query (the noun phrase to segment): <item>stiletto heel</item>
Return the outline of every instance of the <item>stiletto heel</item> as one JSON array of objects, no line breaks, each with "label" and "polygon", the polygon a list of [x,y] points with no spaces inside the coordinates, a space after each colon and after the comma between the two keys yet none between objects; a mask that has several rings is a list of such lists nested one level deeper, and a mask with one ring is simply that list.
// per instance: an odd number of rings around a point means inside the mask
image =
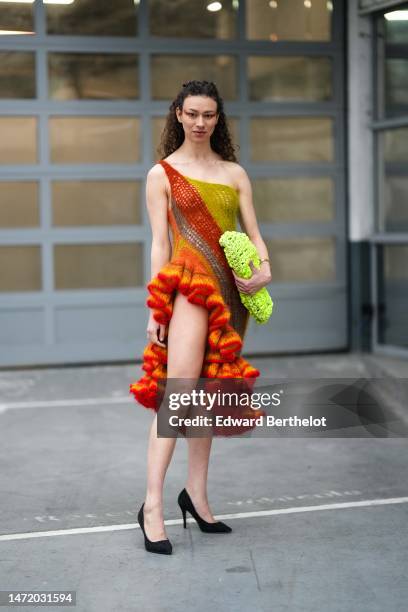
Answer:
[{"label": "stiletto heel", "polygon": [[183,520],[184,528],[186,528],[187,527],[186,522],[186,512],[185,508],[184,508],[180,506],[181,508],[181,509],[183,516]]},{"label": "stiletto heel", "polygon": [[184,529],[186,526],[186,511],[189,511],[192,516],[193,516],[202,532],[209,533],[228,533],[232,531],[230,527],[221,521],[218,521],[214,523],[207,522],[199,516],[185,487],[180,493],[178,497],[178,503],[183,514]]},{"label": "stiletto heel", "polygon": [[147,536],[145,532],[144,525],[144,513],[143,511],[144,507],[144,503],[143,503],[138,513],[138,522],[142,530],[144,537],[145,547],[147,551],[162,554],[172,554],[172,545],[168,539],[156,541],[151,541]]}]

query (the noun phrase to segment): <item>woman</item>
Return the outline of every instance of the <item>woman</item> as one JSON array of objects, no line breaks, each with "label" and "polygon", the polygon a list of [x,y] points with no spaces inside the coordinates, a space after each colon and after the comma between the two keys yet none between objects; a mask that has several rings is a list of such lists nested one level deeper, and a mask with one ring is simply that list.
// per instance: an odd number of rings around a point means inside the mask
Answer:
[{"label": "woman", "polygon": [[[176,437],[157,437],[157,417],[160,382],[167,378],[196,380],[200,377],[249,378],[258,376],[260,372],[239,355],[248,321],[248,312],[242,304],[237,290],[253,294],[271,281],[267,248],[260,234],[253,206],[250,182],[246,172],[236,161],[221,98],[214,83],[206,81],[190,81],[185,83],[170,107],[162,137],[160,159],[147,174],[146,201],[152,232],[150,295],[146,303],[151,309],[147,329],[148,344],[143,354],[145,374],[141,380],[131,385],[130,389],[140,403],[156,412],[150,431],[148,450],[147,488],[145,500],[138,514],[138,520],[144,534],[146,550],[164,554],[172,553],[172,546],[166,535],[163,516],[163,487],[165,475],[175,447]],[[188,475],[185,489],[180,494],[178,500],[185,521],[187,510],[193,515],[202,531],[216,533],[232,531],[230,527],[214,519],[207,497],[207,476],[212,437],[189,437],[188,442]],[[241,226],[256,246],[262,262],[259,268],[251,267],[253,273],[250,279],[239,278],[230,270],[218,240],[223,231],[236,229],[236,215]],[[172,232],[173,245],[169,237],[169,225]]]}]

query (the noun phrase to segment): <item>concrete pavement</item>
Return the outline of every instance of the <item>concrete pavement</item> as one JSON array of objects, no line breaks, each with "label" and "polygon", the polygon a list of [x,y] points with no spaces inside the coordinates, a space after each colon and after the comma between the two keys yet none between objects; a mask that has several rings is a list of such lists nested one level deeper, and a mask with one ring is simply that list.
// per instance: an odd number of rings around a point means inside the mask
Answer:
[{"label": "concrete pavement", "polygon": [[[2,590],[76,590],[76,611],[86,612],[206,610],[304,611],[347,612],[405,611],[407,598],[408,443],[406,439],[353,438],[214,439],[209,472],[209,499],[215,515],[232,525],[232,534],[203,534],[192,521],[184,531],[176,495],[184,487],[187,465],[186,440],[178,440],[166,480],[165,495],[166,530],[173,545],[173,556],[152,555],[144,550],[142,534],[136,524],[136,514],[144,498],[147,436],[153,413],[137,404],[128,393],[129,383],[140,377],[140,365],[115,365],[0,371],[0,460],[1,530],[0,581]],[[363,354],[345,353],[250,359],[266,377],[386,377],[392,389],[399,379],[408,378],[408,361]],[[400,418],[407,418],[407,405],[397,394],[392,401]]]}]

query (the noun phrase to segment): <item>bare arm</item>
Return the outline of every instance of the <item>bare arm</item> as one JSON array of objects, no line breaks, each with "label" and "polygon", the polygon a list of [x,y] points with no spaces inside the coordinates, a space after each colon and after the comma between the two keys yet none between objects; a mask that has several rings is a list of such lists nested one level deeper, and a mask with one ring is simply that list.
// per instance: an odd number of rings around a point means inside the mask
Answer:
[{"label": "bare arm", "polygon": [[[238,216],[241,227],[255,245],[258,251],[261,260],[269,257],[267,247],[261,236],[253,204],[252,189],[249,178],[245,170],[240,166],[236,166],[236,179],[238,186],[240,205]],[[234,274],[237,286],[240,291],[252,294],[270,282],[272,277],[269,262],[263,262],[258,271],[254,266],[250,266],[253,273],[251,279],[241,279]]]},{"label": "bare arm", "polygon": [[162,173],[158,167],[154,166],[147,174],[146,187],[146,204],[152,232],[151,261],[151,277],[153,278],[165,264],[169,261],[171,253],[171,245],[167,217],[167,208],[168,200]]},{"label": "bare arm", "polygon": [[[146,182],[146,204],[152,232],[151,261],[151,278],[157,275],[161,268],[170,260],[171,252],[171,245],[167,217],[167,210],[168,200],[163,176],[163,172],[157,164],[148,171]],[[166,345],[164,341],[167,334],[166,326],[157,322],[153,316],[153,312],[151,310],[147,327],[147,336],[149,340],[163,347]]]}]

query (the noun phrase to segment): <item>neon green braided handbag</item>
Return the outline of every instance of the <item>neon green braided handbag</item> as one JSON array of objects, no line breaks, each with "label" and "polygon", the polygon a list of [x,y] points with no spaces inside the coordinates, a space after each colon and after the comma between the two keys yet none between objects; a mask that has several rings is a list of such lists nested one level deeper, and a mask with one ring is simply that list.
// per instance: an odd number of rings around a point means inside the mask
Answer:
[{"label": "neon green braided handbag", "polygon": [[[225,231],[219,239],[219,243],[223,248],[228,263],[235,273],[242,278],[251,278],[252,272],[249,263],[252,260],[256,268],[260,268],[260,258],[255,246],[246,233],[235,231]],[[241,301],[255,319],[256,323],[262,324],[267,322],[272,314],[273,302],[267,288],[263,287],[253,295],[239,292]]]}]

